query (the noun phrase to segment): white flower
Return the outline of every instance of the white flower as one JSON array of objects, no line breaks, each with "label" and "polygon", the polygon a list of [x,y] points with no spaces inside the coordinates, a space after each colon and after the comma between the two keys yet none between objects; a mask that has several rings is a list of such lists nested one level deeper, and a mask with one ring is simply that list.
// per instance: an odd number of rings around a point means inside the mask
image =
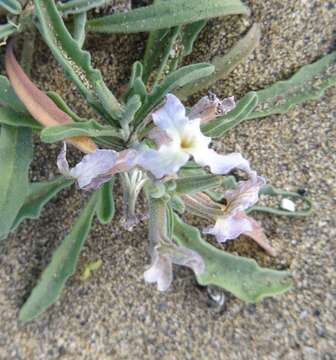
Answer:
[{"label": "white flower", "polygon": [[270,246],[264,233],[260,225],[251,217],[246,214],[245,210],[254,205],[258,200],[258,194],[261,187],[265,184],[265,180],[261,177],[255,176],[248,180],[240,182],[234,190],[227,191],[224,195],[227,203],[223,211],[223,215],[217,217],[215,225],[210,226],[203,230],[203,233],[207,234],[211,234],[215,236],[218,242],[222,243],[228,240],[234,239],[243,234],[251,238],[272,255],[275,256],[276,254],[275,250]]},{"label": "white flower", "polygon": [[74,167],[70,170],[66,157],[66,145],[65,143],[57,159],[57,165],[59,170],[64,176],[77,179],[78,185],[81,188],[86,190],[99,188],[98,187],[103,183],[110,180],[115,173],[129,170],[135,165],[135,161],[137,154],[134,150],[126,150],[119,152],[119,153],[113,150],[107,150],[99,149],[84,156],[82,160]]},{"label": "white flower", "polygon": [[[200,127],[201,119],[197,118],[190,120],[186,115],[185,108],[178,98],[169,93],[166,98],[166,103],[159,109],[152,114],[154,124],[159,128],[156,131],[155,138],[159,147],[157,150],[152,149],[148,149],[138,158],[137,163],[142,167],[148,170],[157,178],[176,173],[192,156],[196,163],[202,166],[209,166],[212,173],[220,175],[225,174],[236,168],[241,169],[251,174],[249,162],[238,153],[233,153],[226,155],[221,155],[209,148],[211,138],[204,136],[201,131]],[[161,144],[158,139],[165,139]],[[160,130],[162,134],[159,136]]]},{"label": "white flower", "polygon": [[198,275],[204,271],[205,267],[202,257],[196,252],[192,250],[175,244],[171,242],[161,241],[153,250],[151,267],[144,272],[144,278],[147,283],[157,283],[157,287],[159,291],[166,291],[169,287],[173,279],[173,264],[175,264],[189,267]]}]

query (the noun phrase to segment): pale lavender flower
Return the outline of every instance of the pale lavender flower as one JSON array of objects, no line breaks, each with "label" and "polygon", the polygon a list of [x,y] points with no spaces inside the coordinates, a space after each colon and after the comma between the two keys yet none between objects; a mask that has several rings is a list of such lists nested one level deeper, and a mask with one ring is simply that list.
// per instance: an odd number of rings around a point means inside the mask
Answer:
[{"label": "pale lavender flower", "polygon": [[157,287],[159,291],[166,291],[169,287],[173,279],[173,264],[186,266],[192,269],[196,275],[201,274],[205,268],[204,262],[201,256],[196,252],[190,249],[176,245],[171,242],[161,241],[153,250],[151,267],[145,271],[144,276],[145,281],[149,283],[157,283]]},{"label": "pale lavender flower", "polygon": [[64,176],[77,179],[78,186],[84,190],[95,189],[99,187],[103,183],[110,180],[114,174],[123,171],[128,171],[135,165],[135,161],[137,154],[133,149],[125,150],[119,153],[113,150],[107,150],[99,149],[84,156],[82,160],[74,167],[70,169],[66,157],[66,145],[65,143],[57,159],[57,165],[59,170]]},{"label": "pale lavender flower", "polygon": [[220,155],[215,150],[208,148],[212,138],[203,135],[200,128],[201,120],[200,118],[189,119],[186,115],[185,108],[178,98],[171,94],[166,96],[166,103],[160,108],[152,114],[154,123],[157,127],[155,134],[151,133],[151,137],[154,137],[159,149],[146,149],[139,157],[137,162],[140,166],[149,171],[157,178],[176,173],[192,156],[196,163],[202,166],[209,166],[212,173],[219,175],[225,174],[236,168],[252,174],[249,163],[240,153],[233,153],[226,155]]},{"label": "pale lavender flower", "polygon": [[203,233],[207,234],[211,234],[215,236],[218,242],[222,243],[228,240],[234,239],[243,234],[251,238],[272,255],[275,256],[276,254],[275,250],[270,246],[264,233],[260,225],[251,217],[246,214],[245,210],[254,205],[258,200],[258,194],[261,187],[265,184],[265,180],[261,177],[257,176],[253,176],[252,178],[246,181],[241,181],[235,189],[228,191],[224,194],[227,204],[223,210],[223,214],[217,217],[215,225],[211,225],[203,230]]}]

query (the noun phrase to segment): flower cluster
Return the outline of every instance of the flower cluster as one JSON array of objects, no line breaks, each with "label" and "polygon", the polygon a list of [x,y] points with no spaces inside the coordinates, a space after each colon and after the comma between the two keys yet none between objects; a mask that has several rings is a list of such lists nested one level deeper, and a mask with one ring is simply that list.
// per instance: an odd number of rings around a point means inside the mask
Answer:
[{"label": "flower cluster", "polygon": [[[211,138],[204,136],[201,130],[201,124],[216,116],[218,112],[224,113],[231,110],[234,106],[233,98],[228,98],[221,102],[214,96],[202,98],[190,111],[187,117],[185,107],[175,95],[168,94],[163,105],[151,114],[154,127],[147,133],[147,138],[153,140],[155,146],[151,147],[145,143],[135,144],[131,148],[118,152],[111,150],[98,149],[84,156],[81,162],[71,169],[66,159],[66,149],[65,145],[58,157],[57,163],[60,171],[65,176],[77,179],[79,187],[86,190],[97,188],[103,183],[109,180],[117,173],[140,169],[150,178],[161,180],[168,177],[175,176],[182,167],[192,158],[194,162],[202,167],[208,167],[211,173],[217,175],[224,175],[236,169],[246,172],[247,180],[239,182],[237,187],[233,190],[227,191],[224,195],[226,205],[215,203],[204,193],[187,194],[182,196],[189,211],[196,208],[198,214],[203,210],[205,217],[214,221],[216,225],[210,225],[202,232],[216,236],[217,242],[223,242],[234,239],[243,234],[251,238],[272,255],[276,255],[274,249],[268,244],[265,236],[259,224],[244,212],[258,201],[258,194],[261,187],[265,184],[265,180],[257,175],[251,168],[249,162],[239,153],[234,153],[223,155],[210,148]],[[159,290],[167,290],[172,280],[172,263],[190,267],[197,274],[202,273],[204,266],[202,258],[194,251],[176,245],[163,234],[159,233],[151,250],[152,265],[144,274],[146,282],[156,282]]]}]

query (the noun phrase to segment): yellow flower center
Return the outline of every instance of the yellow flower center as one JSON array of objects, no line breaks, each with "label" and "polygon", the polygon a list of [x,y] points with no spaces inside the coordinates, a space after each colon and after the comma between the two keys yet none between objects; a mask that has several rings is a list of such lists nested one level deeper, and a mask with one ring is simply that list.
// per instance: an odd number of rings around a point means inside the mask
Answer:
[{"label": "yellow flower center", "polygon": [[183,150],[186,150],[191,148],[192,146],[193,148],[194,143],[194,139],[191,137],[185,137],[187,136],[181,138],[181,140],[180,145]]}]

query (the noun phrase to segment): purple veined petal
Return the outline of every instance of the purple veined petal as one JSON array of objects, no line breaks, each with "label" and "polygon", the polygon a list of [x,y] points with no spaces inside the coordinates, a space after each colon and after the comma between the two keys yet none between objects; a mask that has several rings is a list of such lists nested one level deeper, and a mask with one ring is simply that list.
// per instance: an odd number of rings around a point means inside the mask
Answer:
[{"label": "purple veined petal", "polygon": [[147,137],[150,139],[154,140],[157,147],[158,148],[159,148],[163,145],[167,145],[173,140],[167,135],[166,131],[163,130],[157,127],[155,127],[148,133]]},{"label": "purple veined petal", "polygon": [[225,241],[235,239],[244,233],[252,230],[252,227],[249,221],[245,218],[240,218],[233,215],[223,215],[218,218],[214,226],[209,226],[203,230],[203,234],[210,234],[215,236],[217,241],[220,243],[227,242]]},{"label": "purple veined petal", "polygon": [[154,112],[153,111],[152,117],[155,124],[157,126],[161,129],[167,132],[168,135],[174,134],[178,133],[180,128],[184,126],[188,122],[188,118],[186,116],[185,108],[179,99],[175,96],[169,93],[166,97],[166,101],[164,105],[160,108]]},{"label": "purple veined petal", "polygon": [[235,101],[234,96],[232,96],[230,97],[224,98],[221,102],[219,108],[219,112],[220,110],[221,115],[225,115],[226,114],[234,109],[236,105]]},{"label": "purple veined petal", "polygon": [[224,194],[224,197],[227,201],[226,211],[229,213],[236,213],[234,212],[245,210],[257,203],[259,196],[259,192],[261,187],[265,185],[266,182],[264,178],[259,176],[254,176],[249,179],[245,181],[240,181],[235,189],[226,191]]},{"label": "purple veined petal", "polygon": [[250,166],[249,161],[244,158],[240,153],[233,153],[225,155],[218,154],[215,150],[207,148],[197,148],[192,154],[195,160],[199,165],[204,166],[209,166],[212,173],[216,175],[223,175],[228,173],[234,169],[239,169],[244,171],[250,174],[252,172]]},{"label": "purple veined petal", "polygon": [[160,255],[157,251],[154,251],[152,264],[150,268],[144,272],[144,276],[145,282],[150,283],[157,283],[157,287],[159,291],[165,291],[169,288],[171,283],[172,283],[173,277],[172,263],[169,257],[164,256]]},{"label": "purple veined petal", "polygon": [[189,158],[188,154],[184,152],[179,150],[176,146],[170,146],[162,145],[159,150],[147,149],[142,154],[138,156],[137,160],[137,164],[143,168],[149,171],[157,178],[161,178],[166,175],[170,175],[174,174],[187,162]]}]

